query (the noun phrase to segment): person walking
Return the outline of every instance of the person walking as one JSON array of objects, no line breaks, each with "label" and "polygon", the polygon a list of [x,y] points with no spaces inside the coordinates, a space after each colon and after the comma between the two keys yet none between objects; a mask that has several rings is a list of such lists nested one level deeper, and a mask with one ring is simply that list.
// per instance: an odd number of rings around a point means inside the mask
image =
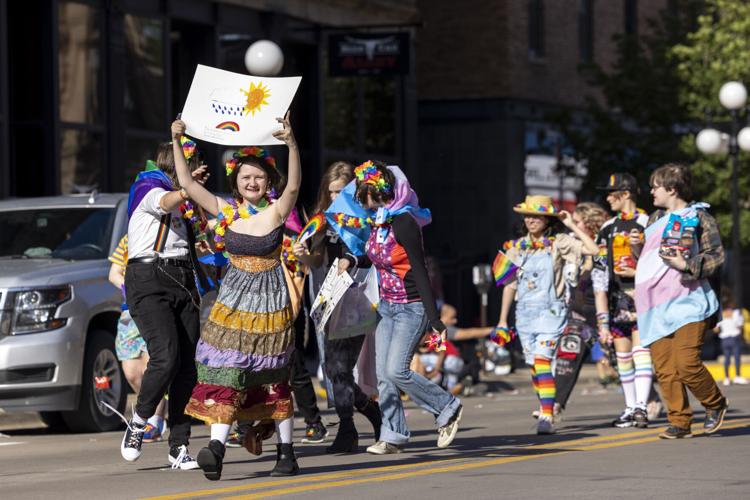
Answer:
[{"label": "person walking", "polygon": [[[503,292],[498,328],[508,330],[508,317],[512,301],[516,300],[516,327],[523,349],[526,363],[531,369],[533,385],[539,399],[541,408],[537,424],[537,434],[551,434],[555,432],[553,418],[556,390],[551,364],[561,336],[566,328],[571,287],[577,284],[579,267],[583,255],[597,255],[598,248],[592,239],[574,223],[570,213],[556,210],[549,196],[527,196],[524,202],[515,206],[513,210],[523,216],[526,233],[522,238],[506,242],[503,247],[509,260],[519,268],[514,277],[506,282]],[[576,239],[562,231],[558,221],[575,234]]]},{"label": "person walking", "polygon": [[[442,448],[449,446],[455,438],[463,410],[460,400],[437,385],[411,370],[410,365],[416,346],[428,328],[444,337],[447,329],[440,320],[426,268],[421,229],[431,221],[430,211],[420,208],[416,194],[401,169],[368,160],[354,169],[355,180],[346,187],[326,212],[327,219],[362,265],[369,260],[377,271],[379,300],[377,311],[381,318],[376,329],[376,368],[382,424],[379,441],[367,448],[367,452],[378,455],[400,453],[411,436],[405,417],[400,391],[435,417],[438,430],[437,447]],[[344,258],[339,269],[342,273],[349,268],[349,261]]]},{"label": "person walking", "polygon": [[[130,314],[125,297],[125,289],[124,280],[128,257],[127,234],[121,238],[116,249],[109,258],[111,265],[108,277],[113,286],[122,291],[123,299],[120,317],[118,321],[115,349],[117,357],[121,364],[126,379],[136,395],[140,391],[143,375],[148,364],[149,358],[146,344]],[[166,402],[162,399],[157,407],[154,415],[148,419],[144,429],[143,438],[144,443],[160,441],[165,428],[164,412]]]},{"label": "person walking", "polygon": [[[741,376],[741,355],[744,342],[742,337],[744,322],[744,318],[740,309],[736,307],[736,303],[730,293],[725,293],[722,302],[723,307],[722,314],[722,318],[717,325],[715,329],[719,337],[724,358],[724,369],[725,377],[722,383],[725,387],[732,384],[741,385],[748,385],[748,380]],[[735,366],[735,376],[730,379],[730,367],[733,359]]]},{"label": "person walking", "polygon": [[708,279],[718,275],[724,260],[724,252],[716,220],[707,212],[708,204],[692,202],[692,177],[687,166],[672,163],[661,166],[652,173],[649,181],[654,204],[659,209],[650,216],[643,244],[640,238],[631,239],[631,243],[640,255],[635,275],[635,303],[638,315],[638,327],[643,345],[651,348],[655,370],[668,411],[669,427],[658,436],[664,439],[691,438],[692,411],[687,394],[688,388],[706,409],[704,431],[708,434],[715,433],[722,425],[729,404],[701,360],[700,356],[706,330],[716,324],[716,314],[719,310],[718,299]]},{"label": "person walking", "polygon": [[[378,403],[370,398],[355,381],[354,370],[360,355],[366,336],[373,333],[377,322],[376,314],[362,294],[360,287],[352,287],[346,293],[334,310],[325,327],[323,344],[324,348],[323,364],[325,376],[331,381],[333,405],[340,420],[337,434],[333,443],[326,449],[326,453],[352,453],[358,450],[359,435],[353,419],[355,408],[369,420],[373,427],[374,438],[378,441],[382,421]],[[347,268],[355,268],[354,280],[363,282],[372,266],[364,264],[357,266],[358,261],[334,231],[327,227],[313,236],[311,248],[302,243],[297,243],[293,250],[299,260],[314,268],[322,268],[320,275],[326,275],[336,260],[347,262]],[[313,213],[319,214],[333,202],[339,194],[354,177],[352,164],[344,162],[335,162],[324,172],[319,190],[317,204]]]},{"label": "person walking", "polygon": [[[278,120],[284,127],[272,134],[288,146],[288,182],[277,200],[271,204],[268,196],[272,189],[281,190],[281,176],[275,166],[275,160],[266,150],[256,147],[241,148],[226,165],[233,196],[229,201],[216,196],[190,178],[186,162],[175,148],[176,169],[179,180],[193,200],[207,212],[219,218],[215,230],[218,250],[225,250],[229,255],[229,265],[210,315],[202,330],[195,354],[198,380],[185,410],[186,414],[211,425],[209,445],[200,450],[197,460],[208,480],[221,479],[226,443],[232,423],[238,420],[274,420],[278,437],[276,464],[270,474],[274,476],[298,474],[299,470],[292,443],[293,425],[293,405],[289,382],[290,358],[294,349],[293,312],[280,256],[285,222],[295,205],[301,180],[299,152],[287,114]],[[172,135],[176,140],[184,134],[185,124],[178,119],[172,125]]]},{"label": "person walking", "polygon": [[147,346],[149,361],[143,376],[134,411],[121,442],[120,451],[125,460],[134,461],[139,458],[148,419],[154,416],[164,394],[168,394],[169,461],[174,468],[193,469],[198,465],[189,454],[190,418],[183,412],[196,380],[195,351],[199,333],[199,296],[196,285],[196,272],[200,276],[195,249],[195,234],[179,208],[190,202],[188,195],[175,176],[175,150],[184,165],[187,181],[199,184],[205,177],[206,166],[199,167],[191,173],[183,156],[182,145],[194,151],[194,143],[176,141],[160,144],[156,158],[157,169],[147,169],[139,174],[130,190],[128,201],[128,235],[129,255],[125,276],[126,301],[133,319]]}]

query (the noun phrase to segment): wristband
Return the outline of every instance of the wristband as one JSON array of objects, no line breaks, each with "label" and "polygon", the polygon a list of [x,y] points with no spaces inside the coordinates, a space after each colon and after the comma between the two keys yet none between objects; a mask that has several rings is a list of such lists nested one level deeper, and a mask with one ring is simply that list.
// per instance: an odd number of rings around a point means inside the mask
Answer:
[{"label": "wristband", "polygon": [[603,328],[609,329],[610,316],[609,313],[605,312],[596,313],[597,325],[600,329]]},{"label": "wristband", "polygon": [[187,200],[189,197],[188,193],[187,192],[184,188],[180,188],[178,192],[180,196],[183,200]]}]

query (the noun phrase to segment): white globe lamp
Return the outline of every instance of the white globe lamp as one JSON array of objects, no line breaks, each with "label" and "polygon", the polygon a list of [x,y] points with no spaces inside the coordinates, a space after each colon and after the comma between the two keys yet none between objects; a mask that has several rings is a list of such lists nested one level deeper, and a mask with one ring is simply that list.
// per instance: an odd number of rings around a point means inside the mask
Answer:
[{"label": "white globe lamp", "polygon": [[739,132],[737,136],[738,146],[744,151],[750,151],[750,127],[743,127]]},{"label": "white globe lamp", "polygon": [[747,89],[741,82],[735,81],[731,81],[722,85],[719,94],[719,99],[722,105],[729,110],[738,110],[744,107],[747,101]]},{"label": "white globe lamp", "polygon": [[259,40],[250,45],[246,51],[244,60],[246,68],[251,75],[271,77],[279,74],[284,64],[284,58],[282,50],[275,42],[268,40]]},{"label": "white globe lamp", "polygon": [[711,128],[700,130],[696,137],[696,146],[703,154],[717,154],[721,152],[722,146],[722,135],[718,130]]}]

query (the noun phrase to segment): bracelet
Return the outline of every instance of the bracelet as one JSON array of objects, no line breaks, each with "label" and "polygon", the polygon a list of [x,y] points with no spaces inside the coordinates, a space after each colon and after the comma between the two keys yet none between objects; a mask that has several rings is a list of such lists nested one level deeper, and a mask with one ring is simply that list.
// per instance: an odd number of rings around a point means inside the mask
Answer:
[{"label": "bracelet", "polygon": [[610,316],[608,312],[601,312],[596,314],[597,324],[597,325],[600,329],[603,328],[609,329]]},{"label": "bracelet", "polygon": [[183,200],[187,200],[189,197],[188,193],[187,192],[184,188],[180,188],[178,192],[180,196]]}]

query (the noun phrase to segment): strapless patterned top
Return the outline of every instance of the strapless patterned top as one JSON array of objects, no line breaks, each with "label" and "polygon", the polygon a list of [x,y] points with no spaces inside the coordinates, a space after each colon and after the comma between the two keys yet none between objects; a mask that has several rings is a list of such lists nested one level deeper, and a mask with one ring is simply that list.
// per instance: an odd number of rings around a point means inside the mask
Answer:
[{"label": "strapless patterned top", "polygon": [[225,248],[230,257],[230,264],[222,281],[217,298],[207,321],[203,327],[196,351],[197,382],[185,412],[207,423],[231,423],[235,420],[285,419],[294,413],[289,384],[289,360],[294,348],[293,319],[284,272],[280,259],[283,227],[278,227],[266,235],[256,236],[238,233],[228,229],[225,234]]}]

